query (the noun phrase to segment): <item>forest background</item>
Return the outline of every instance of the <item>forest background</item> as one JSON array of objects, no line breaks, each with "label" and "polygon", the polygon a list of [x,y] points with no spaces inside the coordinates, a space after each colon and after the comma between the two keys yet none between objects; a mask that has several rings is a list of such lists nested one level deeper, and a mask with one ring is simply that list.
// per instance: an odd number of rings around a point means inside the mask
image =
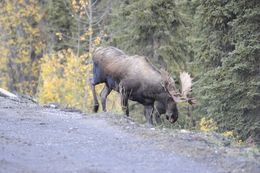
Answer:
[{"label": "forest background", "polygon": [[[260,143],[260,46],[260,26],[260,4],[258,0],[124,0],[0,0],[0,87],[22,94],[29,95],[43,104],[52,103],[58,103],[68,107],[74,107],[86,112],[91,112],[92,100],[89,80],[92,74],[92,65],[91,56],[96,47],[103,45],[108,45],[118,47],[130,55],[137,54],[146,56],[159,68],[163,67],[172,74],[173,78],[178,82],[178,73],[184,70],[190,72],[194,78],[193,97],[198,101],[194,107],[184,104],[179,105],[180,115],[178,122],[173,125],[164,123],[167,127],[219,132],[230,138],[235,138],[241,141],[256,145]],[[120,112],[120,102],[116,93],[109,95],[108,109],[113,112]],[[131,109],[136,108],[132,116],[140,121],[144,121],[140,106],[131,102]]]}]

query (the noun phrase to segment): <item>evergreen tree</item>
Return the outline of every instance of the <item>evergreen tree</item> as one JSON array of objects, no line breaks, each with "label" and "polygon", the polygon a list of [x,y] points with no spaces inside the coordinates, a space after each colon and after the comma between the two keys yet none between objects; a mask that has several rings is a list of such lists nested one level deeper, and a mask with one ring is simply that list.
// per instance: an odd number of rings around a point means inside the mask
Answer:
[{"label": "evergreen tree", "polygon": [[46,35],[48,39],[48,46],[47,44],[48,50],[46,51],[51,52],[69,48],[74,47],[75,43],[75,39],[71,39],[74,37],[73,33],[76,29],[76,21],[74,17],[73,16],[71,5],[71,1],[69,0],[49,0],[44,4],[44,8],[46,11],[45,29],[47,34]]},{"label": "evergreen tree", "polygon": [[89,52],[89,49],[91,49],[91,45],[95,45],[96,43],[102,41],[100,40],[104,35],[103,30],[104,24],[109,13],[110,9],[111,0],[107,1],[95,0],[97,1],[89,0],[50,0],[45,4],[46,12],[46,20],[48,35],[50,40],[49,45],[50,51],[56,51],[69,48],[73,50],[79,57],[82,53]]},{"label": "evergreen tree", "polygon": [[189,60],[190,55],[187,49],[187,42],[185,39],[185,26],[173,0],[149,0],[145,1],[139,0],[126,0],[122,2],[114,4],[112,12],[111,23],[108,30],[108,33],[110,37],[110,43],[124,50],[129,54],[136,54],[148,56],[154,63],[162,67],[165,67],[172,72],[176,72],[186,68],[186,61]]},{"label": "evergreen tree", "polygon": [[255,142],[259,142],[259,134],[260,118],[259,114],[260,108],[260,95],[259,90],[260,86],[259,79],[260,70],[259,53],[259,33],[260,5],[257,0],[227,1],[209,0],[207,1],[200,1],[200,6],[198,7],[196,16],[198,19],[196,31],[196,42],[194,42],[195,54],[194,64],[200,70],[199,79],[194,90],[200,102],[200,112],[209,116],[213,117],[218,124],[221,131],[232,130],[240,137],[245,140],[249,137],[253,137]]}]

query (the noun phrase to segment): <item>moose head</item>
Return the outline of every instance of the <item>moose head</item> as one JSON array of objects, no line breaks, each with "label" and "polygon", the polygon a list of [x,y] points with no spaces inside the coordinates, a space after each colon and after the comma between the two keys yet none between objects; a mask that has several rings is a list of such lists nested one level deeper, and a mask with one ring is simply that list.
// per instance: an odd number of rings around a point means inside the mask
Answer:
[{"label": "moose head", "polygon": [[169,74],[169,73],[164,70],[160,70],[162,75],[163,82],[161,83],[168,96],[166,100],[165,109],[166,119],[167,119],[172,123],[176,122],[178,118],[178,112],[177,103],[184,102],[188,102],[189,104],[193,104],[195,103],[194,99],[193,99],[190,97],[189,96],[191,92],[192,83],[192,79],[190,75],[186,72],[181,72],[180,75],[181,90],[179,90],[177,89],[174,81],[170,75]]}]

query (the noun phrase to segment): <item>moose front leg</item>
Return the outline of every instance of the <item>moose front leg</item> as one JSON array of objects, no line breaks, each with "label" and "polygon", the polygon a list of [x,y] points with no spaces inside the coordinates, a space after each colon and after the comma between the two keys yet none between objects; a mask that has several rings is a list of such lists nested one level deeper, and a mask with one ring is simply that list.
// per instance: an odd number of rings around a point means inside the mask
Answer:
[{"label": "moose front leg", "polygon": [[155,120],[157,125],[161,125],[162,124],[161,115],[162,114],[164,114],[166,110],[165,109],[166,106],[164,106],[166,105],[160,102],[155,101],[157,102],[155,102],[155,106],[154,110],[155,108],[154,112]]},{"label": "moose front leg", "polygon": [[122,109],[127,117],[128,115],[129,117],[129,109],[128,102],[128,98],[127,94],[121,94],[121,99]]},{"label": "moose front leg", "polygon": [[155,110],[154,116],[155,114],[155,120],[157,125],[161,125],[162,123],[161,116],[160,118],[160,113],[159,112]]},{"label": "moose front leg", "polygon": [[145,117],[148,123],[148,124],[153,125],[153,118],[152,120],[153,109],[154,109],[152,105],[148,105],[144,106],[144,111]]},{"label": "moose front leg", "polygon": [[128,101],[129,97],[128,97],[129,95],[125,88],[123,84],[123,83],[122,81],[119,85],[119,90],[121,97],[121,103],[122,109],[126,116],[129,116],[129,112]]}]

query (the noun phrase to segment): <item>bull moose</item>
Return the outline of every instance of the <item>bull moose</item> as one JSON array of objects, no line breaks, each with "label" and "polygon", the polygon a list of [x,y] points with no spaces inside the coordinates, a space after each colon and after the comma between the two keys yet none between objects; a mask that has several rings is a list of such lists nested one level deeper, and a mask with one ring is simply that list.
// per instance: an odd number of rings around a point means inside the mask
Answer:
[{"label": "bull moose", "polygon": [[174,81],[166,71],[157,69],[146,57],[137,55],[131,56],[126,55],[123,51],[114,47],[98,47],[93,55],[93,77],[91,83],[92,92],[94,100],[93,111],[97,112],[99,105],[96,94],[95,85],[102,83],[106,83],[101,93],[101,99],[103,111],[106,111],[106,99],[110,92],[114,90],[120,93],[122,108],[127,116],[129,116],[128,100],[136,101],[144,106],[144,115],[149,124],[153,124],[152,116],[154,111],[154,103],[156,109],[155,116],[156,122],[160,121],[160,114],[166,114],[166,118],[172,123],[176,121],[178,117],[177,103],[180,102],[186,101],[192,104],[192,99],[187,97],[191,90],[192,80],[189,74],[185,72],[181,73],[180,77],[182,88],[181,93],[176,89]]}]

